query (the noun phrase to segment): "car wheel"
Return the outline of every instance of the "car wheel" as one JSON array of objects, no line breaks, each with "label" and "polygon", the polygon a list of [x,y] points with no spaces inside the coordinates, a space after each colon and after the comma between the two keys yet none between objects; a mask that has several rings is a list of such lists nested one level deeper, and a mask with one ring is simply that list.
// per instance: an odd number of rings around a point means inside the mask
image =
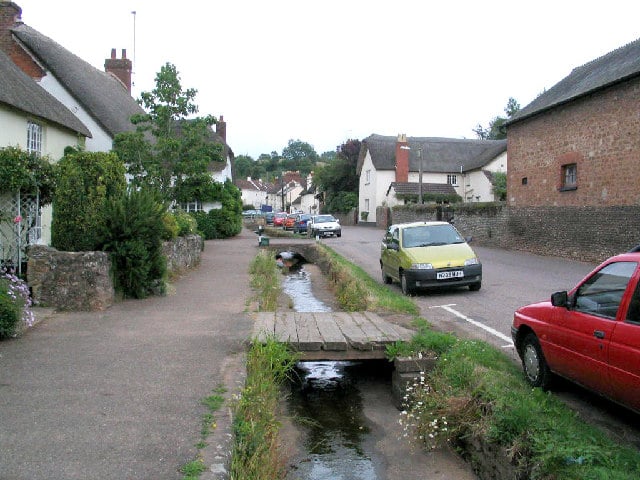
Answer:
[{"label": "car wheel", "polygon": [[341,232],[338,232],[337,235],[337,237],[341,237]]},{"label": "car wheel", "polygon": [[521,358],[525,377],[528,383],[534,387],[539,387],[546,389],[550,383],[551,373],[545,359],[539,342],[535,334],[529,332],[523,340],[521,348]]},{"label": "car wheel", "polygon": [[392,283],[392,279],[389,275],[385,274],[383,267],[381,266],[382,280],[384,284],[390,284]]},{"label": "car wheel", "polygon": [[414,291],[414,287],[411,283],[411,282],[407,280],[405,273],[401,273],[400,276],[401,289],[403,294],[409,296],[407,295],[411,295]]},{"label": "car wheel", "polygon": [[469,285],[469,290],[472,291],[479,291],[481,288],[481,282],[479,282]]}]

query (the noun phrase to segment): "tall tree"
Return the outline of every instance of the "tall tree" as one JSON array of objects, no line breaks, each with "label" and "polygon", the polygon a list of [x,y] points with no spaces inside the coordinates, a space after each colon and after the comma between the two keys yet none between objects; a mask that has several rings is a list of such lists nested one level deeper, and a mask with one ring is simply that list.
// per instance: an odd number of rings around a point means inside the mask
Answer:
[{"label": "tall tree", "polygon": [[357,140],[350,139],[338,147],[336,158],[319,169],[314,175],[314,182],[320,191],[325,192],[325,200],[327,208],[331,208],[331,211],[346,212],[357,206],[357,196],[359,188],[359,180],[356,171],[361,142]]},{"label": "tall tree", "polygon": [[282,150],[282,157],[281,166],[283,170],[299,171],[301,174],[305,175],[309,173],[317,162],[319,157],[314,148],[309,143],[298,140],[290,139],[287,146]]},{"label": "tall tree", "polygon": [[[136,131],[118,134],[114,142],[114,150],[126,164],[134,187],[149,186],[160,192],[165,200],[174,200],[178,190],[184,190],[183,183],[187,179],[191,189],[194,183],[205,183],[213,181],[207,173],[207,167],[211,162],[222,161],[222,146],[212,141],[211,127],[217,120],[212,116],[187,118],[199,112],[194,100],[197,90],[191,88],[183,90],[176,67],[167,62],[156,75],[156,87],[150,92],[141,92],[140,102],[146,113],[135,115],[131,120],[136,126]],[[179,196],[183,197],[187,194],[183,191]],[[207,190],[201,186],[200,191]]]},{"label": "tall tree", "polygon": [[507,134],[506,135],[505,122],[520,110],[520,104],[512,97],[510,97],[504,110],[507,117],[497,116],[490,121],[489,125],[486,129],[480,124],[477,125],[475,129],[473,129],[479,139],[489,139],[494,140],[505,139]]}]

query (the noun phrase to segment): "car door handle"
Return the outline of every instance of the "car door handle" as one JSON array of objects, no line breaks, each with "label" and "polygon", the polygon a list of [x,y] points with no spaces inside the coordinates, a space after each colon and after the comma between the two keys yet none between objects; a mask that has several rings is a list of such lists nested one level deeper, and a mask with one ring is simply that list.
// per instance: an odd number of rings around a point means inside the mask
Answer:
[{"label": "car door handle", "polygon": [[605,331],[595,330],[593,334],[593,336],[599,339],[604,339],[605,337]]}]

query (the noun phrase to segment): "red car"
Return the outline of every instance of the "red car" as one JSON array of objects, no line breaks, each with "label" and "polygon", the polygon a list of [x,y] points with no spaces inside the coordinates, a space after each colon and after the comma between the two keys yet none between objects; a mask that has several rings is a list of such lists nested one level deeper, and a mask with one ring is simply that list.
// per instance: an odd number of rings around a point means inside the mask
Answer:
[{"label": "red car", "polygon": [[565,291],[553,293],[550,300],[522,307],[515,312],[512,328],[512,335],[516,349],[521,359],[526,379],[532,386],[546,388],[554,374],[564,377],[631,409],[640,413],[640,253],[632,252],[609,258],[594,270],[569,292]]},{"label": "red car", "polygon": [[283,227],[284,230],[293,230],[295,225],[295,221],[298,214],[288,214],[284,220]]},{"label": "red car", "polygon": [[279,212],[274,215],[273,222],[273,226],[276,227],[282,227],[287,216],[287,212]]}]

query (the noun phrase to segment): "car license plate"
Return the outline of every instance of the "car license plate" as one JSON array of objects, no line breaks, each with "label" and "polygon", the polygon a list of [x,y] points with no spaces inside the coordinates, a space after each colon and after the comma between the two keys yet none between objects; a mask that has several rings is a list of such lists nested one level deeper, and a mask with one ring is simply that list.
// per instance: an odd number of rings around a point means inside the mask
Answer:
[{"label": "car license plate", "polygon": [[437,279],[440,280],[454,278],[459,278],[464,277],[464,272],[460,270],[455,270],[457,271],[452,271],[438,272],[436,276]]}]

